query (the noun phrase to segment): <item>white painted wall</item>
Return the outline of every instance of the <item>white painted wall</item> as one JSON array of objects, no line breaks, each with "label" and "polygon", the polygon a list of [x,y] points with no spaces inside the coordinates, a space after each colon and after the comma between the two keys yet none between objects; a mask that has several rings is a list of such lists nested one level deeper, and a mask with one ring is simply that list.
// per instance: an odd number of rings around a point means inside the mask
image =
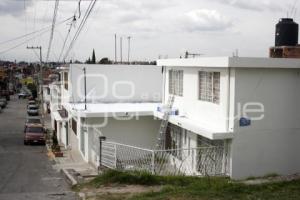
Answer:
[{"label": "white painted wall", "polygon": [[[153,149],[156,143],[158,132],[160,124],[160,120],[155,120],[150,116],[143,116],[138,119],[124,120],[119,120],[112,118],[108,118],[107,125],[103,127],[96,126],[103,122],[104,118],[88,118],[87,122],[89,126],[88,132],[89,150],[89,162],[90,162],[97,166],[99,157],[99,141],[98,137],[101,135],[106,136],[108,141],[112,141],[120,143],[140,147]],[[95,126],[95,128],[92,127]]]},{"label": "white painted wall", "polygon": [[[72,127],[72,125],[71,121],[72,117],[73,117],[75,116],[70,116],[69,119],[70,119],[68,125],[69,125],[68,132],[69,146],[71,147],[71,151],[79,152],[80,150],[79,146],[80,144],[80,140],[79,135],[80,131],[79,126],[80,128],[80,119],[79,121],[76,116],[75,118],[77,121],[77,136],[74,132],[71,127]],[[83,156],[82,156],[83,158],[85,157]]]},{"label": "white painted wall", "polygon": [[[228,69],[214,68],[197,68],[171,67],[167,67],[165,73],[166,73],[165,90],[165,95],[164,99],[166,104],[169,94],[169,70],[172,69],[184,70],[183,81],[183,97],[177,96],[175,97],[175,101],[173,107],[179,109],[179,114],[188,118],[194,121],[198,121],[204,124],[208,127],[213,127],[213,130],[218,130],[226,132],[228,128],[228,123],[227,119],[228,113],[228,83]],[[206,71],[219,72],[221,73],[220,80],[220,104],[216,104],[199,100],[199,71]]]},{"label": "white painted wall", "polygon": [[161,98],[162,74],[161,67],[154,66],[126,65],[101,65],[71,64],[69,71],[69,88],[70,94],[69,101],[74,102],[84,102],[84,77],[83,68],[86,68],[87,80],[87,98],[88,102],[160,102]]},{"label": "white painted wall", "polygon": [[300,169],[300,156],[299,158],[300,147],[299,143],[300,139],[300,108],[299,104],[300,100],[300,69],[236,69],[235,88],[235,113],[237,114],[237,107],[238,103],[244,104],[248,102],[260,102],[264,105],[265,111],[263,120],[251,122],[251,126],[245,127],[239,127],[238,117],[236,120],[234,130],[235,136],[232,142],[231,150],[232,158],[232,177],[236,179],[245,178],[251,176],[261,176],[272,173],[285,174],[297,173]]},{"label": "white painted wall", "polygon": [[50,89],[48,85],[47,86],[43,86],[43,97],[45,102],[50,102],[51,94],[50,96],[51,92],[48,94],[48,89],[50,92]]}]

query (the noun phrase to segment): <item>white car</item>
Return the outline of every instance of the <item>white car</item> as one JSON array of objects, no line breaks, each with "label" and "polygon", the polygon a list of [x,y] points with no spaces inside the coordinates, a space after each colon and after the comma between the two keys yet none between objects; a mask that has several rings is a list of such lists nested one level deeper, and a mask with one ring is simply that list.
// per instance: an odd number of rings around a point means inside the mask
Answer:
[{"label": "white car", "polygon": [[38,106],[34,105],[28,105],[27,110],[28,115],[32,116],[36,116],[39,115],[39,110]]}]

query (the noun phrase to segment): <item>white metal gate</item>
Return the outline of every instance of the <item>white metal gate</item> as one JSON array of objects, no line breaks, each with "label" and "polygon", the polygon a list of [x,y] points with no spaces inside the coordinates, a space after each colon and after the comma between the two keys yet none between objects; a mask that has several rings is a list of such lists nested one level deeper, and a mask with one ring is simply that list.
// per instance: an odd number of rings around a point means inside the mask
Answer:
[{"label": "white metal gate", "polygon": [[162,175],[187,175],[206,176],[227,175],[228,156],[224,147],[225,146],[214,146],[185,149],[155,150],[146,149],[123,144],[112,142],[102,141],[101,161],[101,165],[112,169],[123,170],[127,170],[146,171],[153,174]]},{"label": "white metal gate", "polygon": [[106,142],[102,141],[101,156],[101,165],[112,169],[116,169],[117,162],[116,157],[116,144],[110,142]]}]

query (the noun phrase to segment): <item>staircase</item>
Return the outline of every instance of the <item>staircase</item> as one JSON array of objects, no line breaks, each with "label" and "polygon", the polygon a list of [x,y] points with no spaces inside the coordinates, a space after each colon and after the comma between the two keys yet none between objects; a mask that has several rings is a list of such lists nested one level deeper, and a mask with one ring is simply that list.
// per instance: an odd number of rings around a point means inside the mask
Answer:
[{"label": "staircase", "polygon": [[170,95],[168,99],[168,101],[166,106],[163,111],[164,112],[161,124],[159,129],[159,133],[158,133],[156,149],[160,150],[164,150],[165,148],[165,144],[166,134],[169,118],[170,112],[173,106],[175,97],[174,95]]}]

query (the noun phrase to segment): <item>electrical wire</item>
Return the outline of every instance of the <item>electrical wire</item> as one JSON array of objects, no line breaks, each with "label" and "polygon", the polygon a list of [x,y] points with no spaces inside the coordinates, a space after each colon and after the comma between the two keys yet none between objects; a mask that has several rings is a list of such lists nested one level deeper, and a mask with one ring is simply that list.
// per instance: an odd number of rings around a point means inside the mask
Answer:
[{"label": "electrical wire", "polygon": [[77,22],[76,21],[76,19],[75,14],[73,20],[70,24],[70,27],[69,28],[66,36],[63,43],[62,49],[58,58],[58,61],[56,62],[60,62],[62,55],[66,45],[68,39],[71,31],[71,29],[73,25],[73,23]]},{"label": "electrical wire", "polygon": [[53,40],[54,32],[56,21],[58,9],[59,4],[59,0],[56,0],[55,3],[54,11],[53,16],[51,31],[50,36],[48,47],[47,53],[46,56],[46,62],[48,62],[49,57],[50,53]]},{"label": "electrical wire", "polygon": [[36,39],[36,38],[41,36],[48,32],[50,30],[47,30],[43,32],[38,35],[35,36],[29,39],[25,40],[25,41],[14,46],[0,52],[0,54],[4,54],[14,49],[15,49],[20,46],[27,43],[28,42],[33,40]]},{"label": "electrical wire", "polygon": [[81,0],[79,0],[78,3],[78,16],[79,14],[78,18],[82,17],[81,16]]},{"label": "electrical wire", "polygon": [[[0,50],[0,54],[3,54],[8,52],[22,45],[27,43],[28,42],[33,40],[41,36],[50,31],[50,27],[47,28],[49,29],[44,28],[42,32],[40,30],[39,32],[41,32],[41,33],[24,41],[23,42],[16,45],[5,50],[1,51]],[[70,18],[68,18],[58,23],[57,25],[63,24],[65,22],[71,19],[72,18],[74,18],[72,17]]]},{"label": "electrical wire", "polygon": [[[52,25],[45,27],[35,31],[19,36],[16,37],[2,42],[0,42],[0,45],[6,44],[12,42],[13,42],[26,37],[32,35],[36,34],[37,33],[41,32],[52,27],[50,26]],[[58,23],[57,24],[59,25],[73,18],[74,17],[71,17],[66,19],[62,21],[61,21]]]},{"label": "electrical wire", "polygon": [[96,2],[98,1],[96,0],[92,0],[89,5],[81,22],[71,42],[63,58],[63,60],[67,60],[66,59],[68,56],[75,43],[79,36],[82,30],[85,25],[87,20],[91,13],[94,7]]}]

